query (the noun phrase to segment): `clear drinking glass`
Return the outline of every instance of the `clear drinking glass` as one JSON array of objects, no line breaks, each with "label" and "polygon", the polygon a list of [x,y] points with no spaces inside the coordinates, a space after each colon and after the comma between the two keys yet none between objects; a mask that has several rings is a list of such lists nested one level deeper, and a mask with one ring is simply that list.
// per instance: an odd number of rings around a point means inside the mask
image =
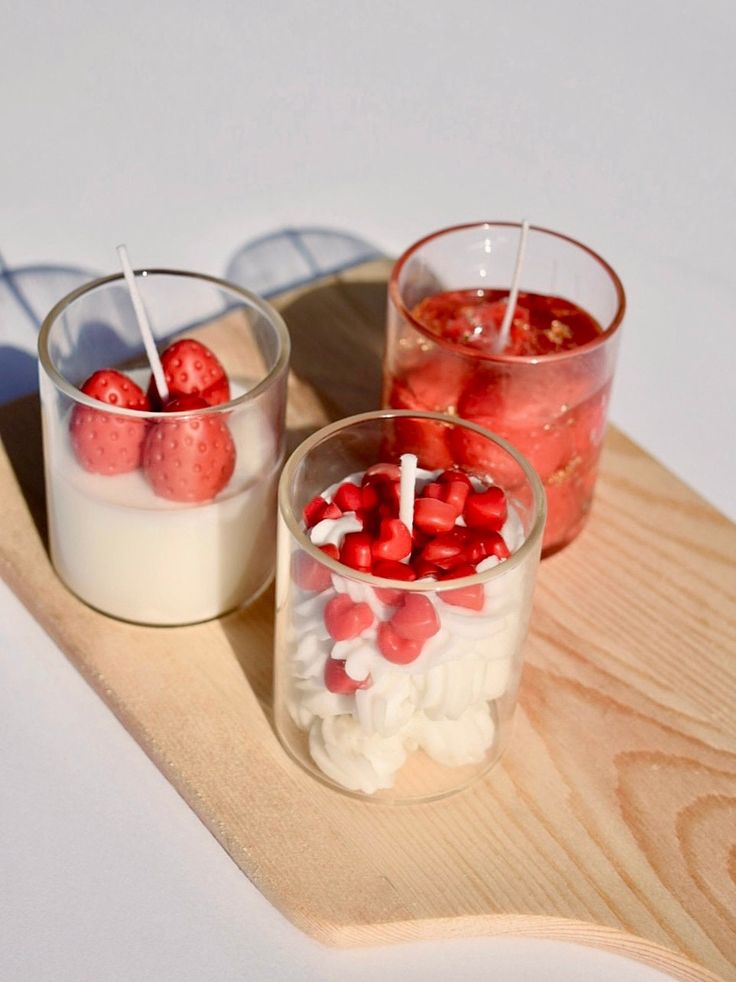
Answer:
[{"label": "clear drinking glass", "polygon": [[[439,414],[379,411],[338,421],[305,440],[286,463],[279,486],[279,504],[275,660],[275,725],[281,741],[291,756],[315,777],[342,791],[379,801],[404,802],[437,798],[461,789],[496,763],[507,741],[514,710],[545,518],[544,492],[536,472],[510,444],[476,425]],[[302,512],[309,501],[348,479],[359,486],[366,469],[379,462],[396,463],[404,452],[418,453],[418,489],[429,480],[435,464],[422,453],[429,439],[449,439],[466,433],[484,447],[493,470],[469,467],[458,457],[450,460],[470,477],[488,483],[496,472],[506,475],[509,516],[502,531],[512,553],[506,560],[488,559],[473,576],[444,580],[385,579],[349,568],[327,555],[313,542],[320,525],[306,532]],[[385,656],[380,636],[399,611],[403,617],[432,617],[434,634],[413,650]],[[356,525],[356,515],[343,514],[337,523],[321,528],[333,528],[331,542]],[[336,631],[329,609],[348,619],[347,631]]]},{"label": "clear drinking glass", "polygon": [[107,405],[79,391],[85,380],[99,369],[112,368],[124,373],[146,391],[151,375],[128,291],[121,274],[87,283],[61,300],[46,317],[39,336],[40,382],[47,503],[51,560],[62,581],[82,600],[102,612],[124,620],[151,625],[177,625],[207,620],[253,600],[271,579],[275,557],[276,487],[284,453],[284,423],[289,337],[280,315],[255,295],[217,279],[189,272],[153,269],[135,272],[159,350],[183,338],[198,340],[213,352],[230,378],[230,400],[214,406],[173,412],[144,411]]},{"label": "clear drinking glass", "polygon": [[[444,412],[470,419],[498,433],[521,450],[541,475],[547,496],[548,514],[542,553],[548,555],[570,542],[580,532],[590,509],[605,426],[625,300],[622,284],[613,269],[592,250],[568,237],[542,228],[530,227],[521,279],[521,290],[573,302],[596,320],[603,333],[580,347],[539,356],[495,355],[441,339],[412,314],[420,300],[444,291],[510,289],[521,229],[518,224],[493,222],[464,225],[440,230],[412,245],[395,264],[389,283],[387,340],[384,367],[383,405],[400,409]],[[466,448],[466,463],[482,467],[481,451],[469,437]],[[442,467],[448,451],[436,444],[435,464]]]}]

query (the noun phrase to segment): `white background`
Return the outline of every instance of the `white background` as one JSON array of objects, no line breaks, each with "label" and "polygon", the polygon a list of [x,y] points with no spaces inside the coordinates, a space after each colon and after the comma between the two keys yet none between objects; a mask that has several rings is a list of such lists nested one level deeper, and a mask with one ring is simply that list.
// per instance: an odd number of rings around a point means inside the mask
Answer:
[{"label": "white background", "polygon": [[[3,96],[0,141],[0,253],[10,267],[51,263],[111,271],[118,241],[127,241],[136,264],[179,266],[219,274],[246,240],[285,225],[318,225],[350,230],[393,254],[433,228],[468,220],[524,218],[580,238],[610,260],[625,282],[629,305],[612,410],[612,419],[719,507],[736,517],[734,430],[736,215],[734,120],[736,9],[731,2],[407,2],[318,2],[103,3],[0,3],[0,80]],[[444,978],[653,980],[655,972],[596,952],[542,942],[487,939],[345,953],[326,951],[297,933],[262,899],[12,597],[0,588],[0,977],[14,980]],[[0,344],[11,327],[2,321]]]}]

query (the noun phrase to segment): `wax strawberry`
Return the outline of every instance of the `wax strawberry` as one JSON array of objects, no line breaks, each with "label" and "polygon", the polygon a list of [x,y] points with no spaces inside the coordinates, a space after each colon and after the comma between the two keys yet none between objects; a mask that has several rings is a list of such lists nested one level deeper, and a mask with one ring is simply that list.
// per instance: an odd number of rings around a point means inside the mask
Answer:
[{"label": "wax strawberry", "polygon": [[[210,406],[226,403],[230,398],[229,380],[222,365],[212,351],[200,342],[193,339],[184,338],[175,342],[166,349],[160,357],[171,399],[186,395],[199,396]],[[160,407],[160,397],[152,378],[149,388],[148,395],[153,406]]]},{"label": "wax strawberry", "polygon": [[[151,426],[145,439],[143,450],[143,470],[156,495],[173,501],[197,503],[212,499],[225,488],[234,471],[236,455],[235,446],[225,421],[217,414],[200,414],[180,418],[162,419]],[[168,412],[193,411],[208,407],[201,397],[191,395],[179,400],[171,400],[166,408]]]},{"label": "wax strawberry", "polygon": [[[138,418],[109,413],[79,404],[73,410],[70,421],[70,439],[77,460],[84,469],[93,473],[112,476],[136,470],[141,464],[142,450],[146,432],[146,419]],[[92,398],[115,408],[145,411],[150,408],[147,396],[135,383],[122,373],[112,369],[103,369],[94,373],[81,385],[81,391]]]}]

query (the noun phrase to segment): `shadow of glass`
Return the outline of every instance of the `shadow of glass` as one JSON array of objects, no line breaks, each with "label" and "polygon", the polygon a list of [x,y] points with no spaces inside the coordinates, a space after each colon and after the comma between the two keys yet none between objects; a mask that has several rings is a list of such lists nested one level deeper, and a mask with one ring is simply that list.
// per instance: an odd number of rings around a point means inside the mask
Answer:
[{"label": "shadow of glass", "polygon": [[0,434],[6,453],[39,535],[46,546],[48,542],[43,471],[41,425],[38,395],[37,344],[38,331],[43,319],[54,304],[72,290],[98,275],[82,268],[48,265],[9,268],[0,261],[0,419]]},{"label": "shadow of glass", "polygon": [[223,633],[258,702],[269,724],[273,729],[273,631],[274,587],[272,582],[264,593],[249,607],[222,617],[220,622]]},{"label": "shadow of glass", "polygon": [[36,352],[38,331],[45,316],[55,303],[78,286],[96,277],[96,273],[81,268],[45,265],[11,268],[4,266],[0,258],[0,341],[3,346],[0,353],[0,403],[10,401],[37,390]]},{"label": "shadow of glass", "polygon": [[[385,325],[386,283],[378,271],[377,278],[352,282],[338,280],[319,283],[278,306],[288,326],[292,343],[291,372],[318,397],[327,417],[332,420],[378,408],[380,404],[381,372]],[[220,619],[223,632],[269,723],[273,729],[273,643],[274,591],[273,585],[250,607]],[[297,420],[287,433],[288,453],[320,425],[311,419]]]},{"label": "shadow of glass", "polygon": [[291,371],[316,394],[331,420],[378,408],[380,404],[382,359],[383,355],[386,308],[386,285],[384,281],[347,282],[338,280],[306,290],[280,308],[289,329],[292,344]]},{"label": "shadow of glass", "polygon": [[270,298],[334,275],[361,264],[381,258],[381,253],[376,247],[355,235],[338,229],[319,227],[302,227],[281,229],[247,242],[236,251],[228,262],[225,275],[227,279],[264,297]]},{"label": "shadow of glass", "polygon": [[48,549],[48,536],[44,479],[40,406],[37,392],[0,407],[0,438],[29,511],[44,546]]}]

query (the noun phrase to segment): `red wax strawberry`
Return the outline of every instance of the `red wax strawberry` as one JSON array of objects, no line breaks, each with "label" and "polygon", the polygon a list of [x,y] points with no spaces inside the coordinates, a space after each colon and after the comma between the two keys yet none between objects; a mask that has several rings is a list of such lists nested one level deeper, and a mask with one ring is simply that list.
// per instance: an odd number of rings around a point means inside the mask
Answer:
[{"label": "red wax strawberry", "polygon": [[[394,560],[382,560],[374,563],[372,571],[374,576],[389,579],[399,580],[408,582],[416,579],[416,574],[411,565]],[[374,592],[381,602],[391,606],[396,606],[402,601],[403,591],[399,589],[385,588],[375,588]]]},{"label": "red wax strawberry", "polygon": [[370,686],[371,682],[370,676],[361,681],[354,680],[346,673],[344,660],[328,658],[325,665],[324,675],[325,685],[329,691],[339,694],[352,694],[358,690]]},{"label": "red wax strawberry", "polygon": [[389,518],[381,521],[378,537],[372,543],[372,555],[374,560],[393,560],[398,561],[404,559],[410,555],[412,547],[412,538],[406,526],[398,519]]},{"label": "red wax strawberry", "polygon": [[[448,427],[439,422],[430,421],[408,417],[396,419],[394,423],[396,450],[401,453],[412,452],[416,454],[420,466],[432,470],[448,467],[452,462],[448,441],[449,433]],[[389,406],[396,409],[424,410],[428,408],[412,397],[408,390],[399,383],[395,383],[389,397]]]},{"label": "red wax strawberry", "polygon": [[[234,471],[236,451],[229,429],[223,419],[218,414],[205,414],[176,419],[161,419],[148,430],[143,449],[143,466],[146,477],[157,495],[170,500],[196,503],[212,499],[226,486]],[[167,412],[189,411],[208,407],[201,397],[191,395],[170,401],[165,408]]]},{"label": "red wax strawberry", "polygon": [[[449,605],[458,606],[477,611],[482,610],[484,605],[484,593],[482,584],[474,584],[452,590],[437,592],[440,599]],[[472,565],[464,564],[442,574],[441,579],[457,579],[474,575],[476,571]]]},{"label": "red wax strawberry", "polygon": [[422,642],[435,635],[440,630],[440,621],[435,609],[427,597],[419,593],[408,593],[404,600],[404,604],[393,616],[390,622],[395,632],[403,638]]},{"label": "red wax strawberry", "polygon": [[377,645],[382,655],[390,662],[397,664],[408,664],[414,661],[420,655],[424,641],[406,638],[399,635],[389,622],[381,622],[378,628],[377,637]]},{"label": "red wax strawberry", "polygon": [[469,528],[478,529],[485,531],[500,531],[507,517],[507,507],[505,494],[500,487],[492,486],[485,491],[479,492],[471,492],[468,496],[463,513],[466,524]]},{"label": "red wax strawberry", "polygon": [[[70,439],[77,460],[84,469],[94,473],[109,475],[116,475],[136,470],[140,465],[146,430],[146,420],[107,413],[77,404],[73,410],[70,421]],[[133,382],[123,374],[113,369],[104,369],[94,373],[81,385],[81,391],[90,397],[114,407],[144,411],[149,409],[149,402],[144,392]]]},{"label": "red wax strawberry", "polygon": [[[453,429],[450,440],[454,458],[464,464],[469,470],[492,476],[494,480],[504,487],[513,488],[521,480],[521,472],[518,466],[504,449],[488,438],[458,425]],[[494,432],[494,420],[480,417],[471,421]]]},{"label": "red wax strawberry", "polygon": [[325,625],[331,637],[336,641],[347,640],[357,637],[373,623],[374,616],[369,605],[363,602],[356,603],[346,594],[338,594],[329,600],[325,607],[324,614]]},{"label": "red wax strawberry", "polygon": [[[161,356],[161,361],[169,391],[169,398],[174,399],[184,395],[193,395],[201,397],[207,405],[215,406],[230,400],[230,386],[225,370],[213,352],[203,344],[192,339],[185,338],[175,342],[166,349]],[[160,405],[160,399],[153,377],[149,386],[148,395],[152,405]]]},{"label": "red wax strawberry", "polygon": [[391,396],[409,404],[402,406],[395,406],[393,400],[390,404],[396,408],[404,408],[418,410],[445,412],[450,408],[457,407],[461,391],[470,371],[466,359],[444,352],[430,354],[424,361],[407,370],[402,381],[404,393]]}]

